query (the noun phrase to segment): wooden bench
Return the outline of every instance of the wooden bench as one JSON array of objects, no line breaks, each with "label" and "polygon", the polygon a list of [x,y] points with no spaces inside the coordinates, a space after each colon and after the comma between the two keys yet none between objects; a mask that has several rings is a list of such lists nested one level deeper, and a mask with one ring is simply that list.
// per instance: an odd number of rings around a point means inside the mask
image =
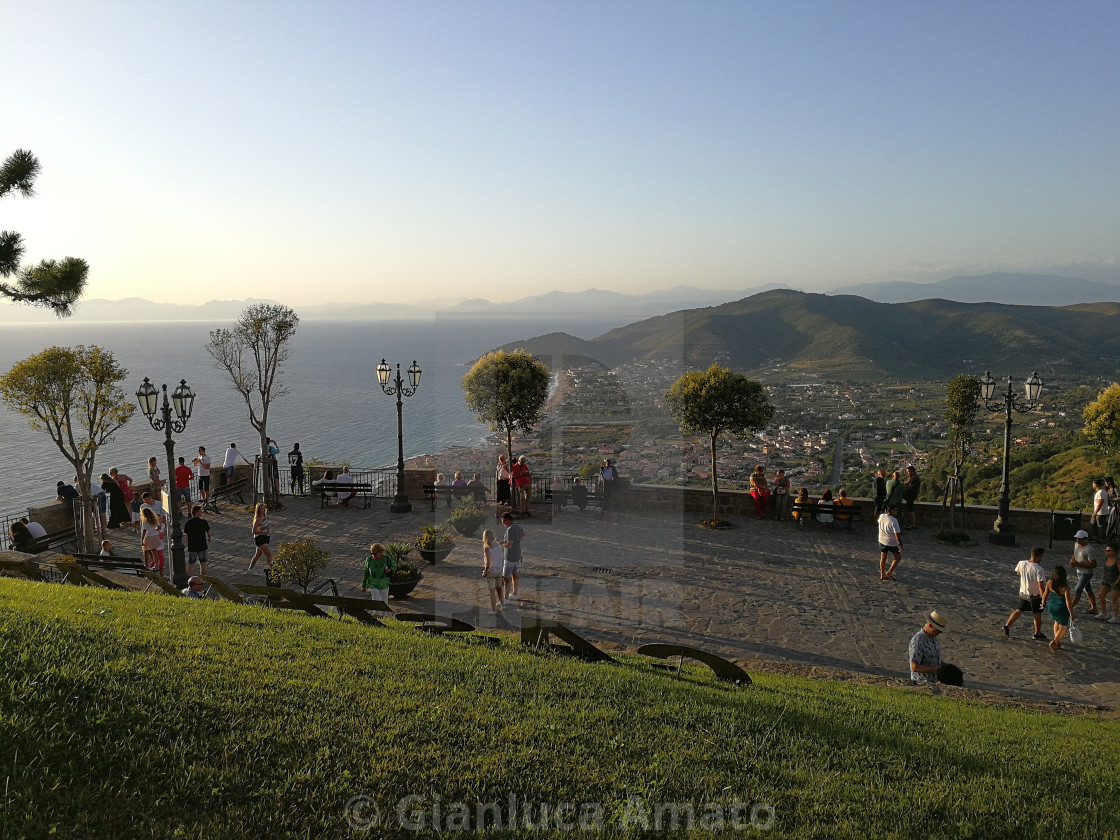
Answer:
[{"label": "wooden bench", "polygon": [[[451,506],[458,499],[473,495],[478,496],[473,491],[466,487],[453,487],[449,485],[441,485],[425,484],[423,490],[425,499],[431,502],[431,511],[436,511],[436,499],[444,499],[447,506]],[[484,495],[480,502],[485,503]]]},{"label": "wooden bench", "polygon": [[363,508],[370,508],[373,495],[373,485],[369,482],[321,482],[314,486],[320,496],[321,508],[329,506],[332,498],[339,498],[339,505],[352,494],[359,497],[363,500]]},{"label": "wooden bench", "polygon": [[[834,520],[833,524],[839,524],[846,523],[848,531],[852,531],[852,525],[862,519],[862,509],[857,505],[846,507],[837,506],[834,501],[832,509]],[[795,501],[791,507],[791,513],[798,513],[796,520],[799,527],[803,527],[807,521],[815,519],[820,510],[815,500],[807,503]]]},{"label": "wooden bench", "polygon": [[76,529],[71,526],[62,529],[56,530],[34,540],[28,545],[28,553],[38,554],[53,548],[72,546],[76,551],[78,547]]},{"label": "wooden bench", "polygon": [[76,561],[58,560],[53,563],[64,575],[63,582],[79,585],[90,586],[99,586],[110,590],[125,591],[125,587],[103,576],[95,571],[87,569]]},{"label": "wooden bench", "polygon": [[[567,488],[555,490],[550,486],[545,489],[544,498],[545,503],[550,504],[558,503],[561,508],[566,505],[573,505],[571,489]],[[597,507],[600,512],[601,519],[604,511],[601,495],[594,490],[588,489],[586,507]]]},{"label": "wooden bench", "polygon": [[248,479],[243,478],[223,485],[212,491],[207,499],[201,503],[204,511],[220,514],[219,502],[226,500],[231,500],[235,495],[240,505],[245,506],[243,492],[248,484]]},{"label": "wooden bench", "polygon": [[35,582],[45,582],[45,578],[40,569],[39,565],[30,560],[10,559],[0,559],[0,575],[16,577]]},{"label": "wooden bench", "polygon": [[148,569],[142,558],[122,557],[111,556],[103,557],[99,555],[78,553],[71,555],[81,566],[96,572],[115,572],[140,576]]}]

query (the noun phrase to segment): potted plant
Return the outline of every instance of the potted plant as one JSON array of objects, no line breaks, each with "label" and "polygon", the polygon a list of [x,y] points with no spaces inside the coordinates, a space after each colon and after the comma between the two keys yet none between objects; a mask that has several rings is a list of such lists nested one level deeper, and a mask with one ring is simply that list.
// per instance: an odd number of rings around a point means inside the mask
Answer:
[{"label": "potted plant", "polygon": [[331,557],[330,553],[317,547],[312,540],[295,540],[288,542],[281,542],[277,548],[272,560],[270,570],[270,577],[275,580],[298,586],[306,593],[309,585],[326,570]]},{"label": "potted plant", "polygon": [[465,497],[458,502],[447,522],[463,536],[470,537],[474,535],[478,529],[486,521],[486,516],[473,497]]},{"label": "potted plant", "polygon": [[395,599],[407,597],[416,587],[423,576],[417,565],[411,560],[407,559],[413,548],[412,544],[402,543],[386,543],[385,549],[386,554],[394,559],[395,571],[390,577],[389,594]]},{"label": "potted plant", "polygon": [[422,558],[431,564],[445,558],[450,552],[454,545],[454,539],[446,524],[425,524],[416,540],[416,546]]}]

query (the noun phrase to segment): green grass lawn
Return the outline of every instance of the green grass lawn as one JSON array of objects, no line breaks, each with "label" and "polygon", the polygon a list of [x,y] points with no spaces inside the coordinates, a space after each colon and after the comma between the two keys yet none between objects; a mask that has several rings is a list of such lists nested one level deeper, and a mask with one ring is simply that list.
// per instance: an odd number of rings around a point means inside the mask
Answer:
[{"label": "green grass lawn", "polygon": [[422,635],[403,626],[374,629],[254,608],[0,580],[0,840],[25,837],[126,838],[420,837],[482,827],[496,835],[525,836],[527,829],[508,827],[511,796],[519,817],[548,821],[534,836],[564,836],[601,826],[600,836],[662,836],[691,826],[690,836],[1115,838],[1120,820],[1119,721],[1099,717],[1048,714],[980,705],[905,689],[760,675],[751,688],[730,688],[688,668],[681,682],[642,662],[597,666],[522,649],[508,641],[496,649]]}]

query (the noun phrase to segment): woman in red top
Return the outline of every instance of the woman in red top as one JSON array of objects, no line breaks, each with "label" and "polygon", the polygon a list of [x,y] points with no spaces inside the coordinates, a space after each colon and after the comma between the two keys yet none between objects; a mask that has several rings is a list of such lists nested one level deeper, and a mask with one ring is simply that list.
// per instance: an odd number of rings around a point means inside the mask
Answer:
[{"label": "woman in red top", "polygon": [[527,516],[532,515],[529,509],[531,482],[531,474],[526,464],[526,458],[523,454],[514,463],[511,468],[512,482],[515,491],[514,506],[522,515]]}]

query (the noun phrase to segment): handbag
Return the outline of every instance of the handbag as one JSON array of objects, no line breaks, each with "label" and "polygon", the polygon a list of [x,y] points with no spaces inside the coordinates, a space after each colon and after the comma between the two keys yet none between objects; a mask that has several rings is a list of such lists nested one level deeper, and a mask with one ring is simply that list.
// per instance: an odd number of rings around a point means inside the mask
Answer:
[{"label": "handbag", "polygon": [[1068,630],[1068,639],[1071,644],[1081,644],[1083,640],[1083,631],[1078,627],[1075,624],[1071,617]]}]

